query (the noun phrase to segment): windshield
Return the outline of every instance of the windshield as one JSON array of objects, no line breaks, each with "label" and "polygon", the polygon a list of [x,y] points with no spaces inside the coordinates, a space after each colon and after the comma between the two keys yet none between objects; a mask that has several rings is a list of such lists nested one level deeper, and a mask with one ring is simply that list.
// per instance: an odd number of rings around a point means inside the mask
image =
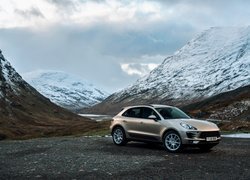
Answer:
[{"label": "windshield", "polygon": [[156,109],[161,115],[164,119],[190,119],[190,117],[182,111],[180,109],[173,107],[164,107],[160,108],[156,108]]}]

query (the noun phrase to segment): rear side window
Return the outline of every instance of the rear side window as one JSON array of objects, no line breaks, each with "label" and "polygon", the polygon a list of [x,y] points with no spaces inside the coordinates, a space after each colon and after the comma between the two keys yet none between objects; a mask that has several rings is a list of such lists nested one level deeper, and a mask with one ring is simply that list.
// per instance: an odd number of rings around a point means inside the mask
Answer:
[{"label": "rear side window", "polygon": [[131,117],[140,118],[141,114],[141,108],[132,108],[130,109],[129,109],[122,114],[122,116],[129,117]]}]

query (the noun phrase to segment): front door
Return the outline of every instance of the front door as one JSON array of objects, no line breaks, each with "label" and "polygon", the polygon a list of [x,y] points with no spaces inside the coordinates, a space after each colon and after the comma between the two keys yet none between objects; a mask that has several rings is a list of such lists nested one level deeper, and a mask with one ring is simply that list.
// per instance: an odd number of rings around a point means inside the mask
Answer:
[{"label": "front door", "polygon": [[[159,124],[160,118],[156,112],[152,109],[147,107],[143,107],[142,110],[140,123],[140,127],[139,131],[143,138],[144,135],[144,139],[147,140],[156,141],[160,140],[160,132],[162,127],[160,123]],[[152,115],[156,116],[156,119],[150,119],[149,116],[150,116]]]}]

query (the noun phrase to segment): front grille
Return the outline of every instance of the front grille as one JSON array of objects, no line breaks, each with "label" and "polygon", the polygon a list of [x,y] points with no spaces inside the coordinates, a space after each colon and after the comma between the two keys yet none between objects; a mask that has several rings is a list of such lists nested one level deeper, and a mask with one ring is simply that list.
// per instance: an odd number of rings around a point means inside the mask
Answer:
[{"label": "front grille", "polygon": [[198,133],[197,135],[198,132],[186,132],[187,137],[189,138],[193,138],[197,137]]},{"label": "front grille", "polygon": [[220,132],[218,131],[211,131],[207,132],[201,132],[200,134],[200,138],[213,137],[220,137]]}]

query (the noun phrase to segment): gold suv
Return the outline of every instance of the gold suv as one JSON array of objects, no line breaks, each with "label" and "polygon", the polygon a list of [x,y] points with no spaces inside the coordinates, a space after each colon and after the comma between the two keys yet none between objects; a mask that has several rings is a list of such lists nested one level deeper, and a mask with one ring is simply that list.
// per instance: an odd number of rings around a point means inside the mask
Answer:
[{"label": "gold suv", "polygon": [[218,144],[221,139],[220,135],[220,131],[216,124],[206,121],[193,119],[191,118],[179,109],[175,107],[162,105],[141,105],[139,106],[130,106],[125,108],[112,119],[110,128],[114,144],[119,145],[125,145],[129,141],[157,142],[163,143],[166,150],[170,152],[176,152],[181,150],[184,146],[189,145],[193,145],[197,146],[203,150],[209,150],[214,146]]}]

